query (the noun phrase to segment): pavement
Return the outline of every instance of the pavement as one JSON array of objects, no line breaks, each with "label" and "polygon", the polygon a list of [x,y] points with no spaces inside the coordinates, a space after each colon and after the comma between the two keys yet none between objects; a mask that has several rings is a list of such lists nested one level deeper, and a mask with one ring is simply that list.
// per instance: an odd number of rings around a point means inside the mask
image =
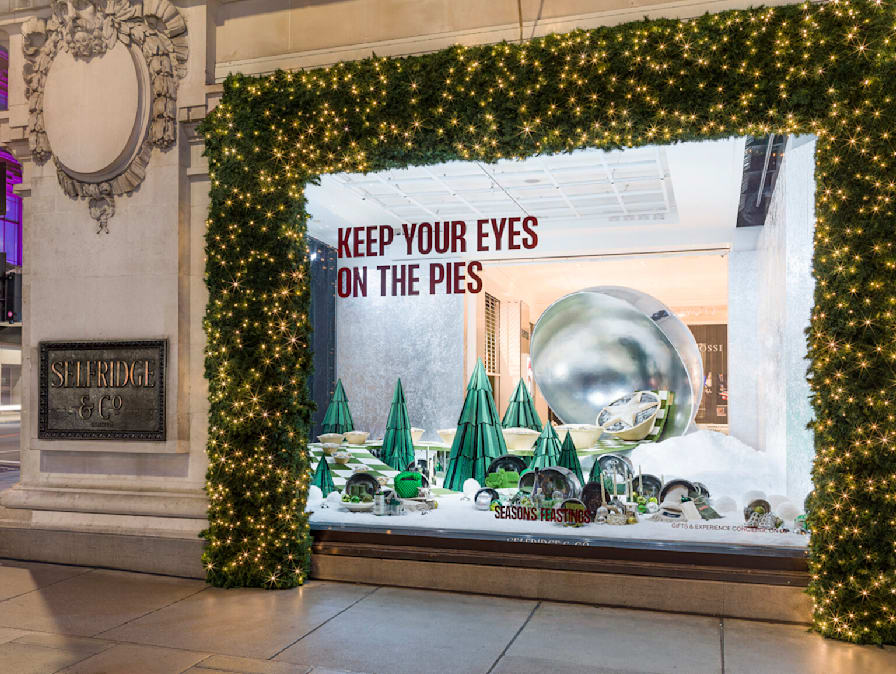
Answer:
[{"label": "pavement", "polygon": [[857,646],[823,639],[802,626],[590,606],[313,580],[293,590],[217,589],[197,580],[79,567],[0,560],[0,671],[19,674],[52,672],[125,674],[243,672],[256,674],[364,672],[369,673],[514,673],[676,672],[701,673],[896,672],[896,647]]}]

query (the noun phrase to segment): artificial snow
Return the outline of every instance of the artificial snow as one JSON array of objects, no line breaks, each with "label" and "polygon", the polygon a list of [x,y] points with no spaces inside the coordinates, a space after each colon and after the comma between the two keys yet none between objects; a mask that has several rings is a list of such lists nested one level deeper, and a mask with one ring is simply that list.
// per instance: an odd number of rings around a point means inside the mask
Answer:
[{"label": "artificial snow", "polygon": [[[366,527],[387,528],[392,531],[404,529],[429,529],[469,534],[486,533],[506,535],[512,540],[516,534],[524,541],[532,537],[549,542],[582,544],[582,539],[616,539],[673,542],[694,542],[804,549],[809,537],[795,531],[749,529],[745,527],[742,512],[744,495],[750,490],[779,495],[783,490],[784,476],[768,455],[757,451],[734,438],[713,431],[699,431],[685,436],[639,446],[632,451],[631,458],[635,468],[668,480],[678,478],[701,482],[709,489],[712,501],[724,506],[722,519],[693,522],[655,522],[642,515],[638,524],[621,526],[592,523],[579,527],[569,527],[549,522],[503,519],[496,518],[494,512],[476,510],[471,499],[459,493],[436,496],[439,506],[433,511],[408,513],[400,516],[377,516],[370,513],[350,513],[331,497],[316,507],[310,519],[313,527]],[[732,501],[740,506],[732,510]],[[793,516],[795,507],[786,514]]]},{"label": "artificial snow", "polygon": [[738,503],[741,509],[748,504],[742,501],[747,491],[760,491],[766,493],[779,493],[785,489],[785,476],[779,466],[765,453],[757,451],[736,438],[715,431],[702,430],[656,443],[643,444],[634,449],[630,457],[636,472],[640,466],[643,472],[663,477],[665,482],[676,477],[703,483],[708,489],[713,500],[724,496],[732,498]]},{"label": "artificial snow", "polygon": [[592,523],[579,527],[564,526],[553,522],[498,519],[492,511],[476,510],[472,501],[457,493],[437,497],[438,509],[421,512],[411,512],[398,516],[377,516],[370,513],[352,513],[341,507],[326,502],[327,507],[313,512],[309,520],[313,528],[352,527],[387,529],[394,533],[401,533],[401,529],[426,529],[441,533],[448,532],[460,533],[474,537],[478,534],[500,534],[512,541],[518,535],[520,542],[530,541],[534,536],[536,541],[580,545],[583,538],[692,543],[713,543],[727,545],[766,546],[789,549],[804,549],[809,536],[792,531],[747,529],[740,512],[721,519],[698,522],[655,522],[648,519],[649,515],[641,515],[638,524],[620,526]]}]

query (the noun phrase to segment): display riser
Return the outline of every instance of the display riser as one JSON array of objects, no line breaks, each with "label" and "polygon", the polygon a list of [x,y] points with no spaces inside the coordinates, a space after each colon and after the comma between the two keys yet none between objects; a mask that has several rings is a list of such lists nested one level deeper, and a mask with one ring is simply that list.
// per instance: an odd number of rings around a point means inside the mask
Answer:
[{"label": "display riser", "polygon": [[321,579],[566,602],[804,624],[810,622],[811,602],[804,590],[808,580],[804,559],[748,558],[729,555],[698,555],[692,564],[650,551],[632,551],[602,559],[598,550],[579,552],[579,556],[540,554],[531,550],[514,552],[480,549],[455,540],[456,548],[401,543],[392,544],[345,540],[351,535],[318,532],[312,559],[312,577]]}]

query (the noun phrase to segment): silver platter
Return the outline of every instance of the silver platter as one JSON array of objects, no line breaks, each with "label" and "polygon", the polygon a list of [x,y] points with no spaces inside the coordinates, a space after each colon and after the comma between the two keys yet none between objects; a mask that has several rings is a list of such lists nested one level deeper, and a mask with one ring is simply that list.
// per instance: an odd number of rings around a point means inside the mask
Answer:
[{"label": "silver platter", "polygon": [[535,381],[553,411],[567,424],[593,424],[602,408],[623,396],[639,390],[668,390],[674,394],[672,413],[665,426],[664,437],[683,435],[693,422],[702,396],[703,380],[702,362],[696,342],[687,326],[656,298],[634,289],[616,286],[599,286],[578,291],[558,299],[545,310],[534,328],[531,344],[532,365]]}]

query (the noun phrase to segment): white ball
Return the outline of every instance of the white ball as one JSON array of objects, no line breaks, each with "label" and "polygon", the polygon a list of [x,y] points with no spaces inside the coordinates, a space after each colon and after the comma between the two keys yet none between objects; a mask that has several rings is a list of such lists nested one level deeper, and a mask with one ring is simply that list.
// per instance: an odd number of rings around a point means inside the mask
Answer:
[{"label": "white ball", "polygon": [[309,503],[312,502],[321,501],[323,498],[322,490],[318,486],[314,485],[310,485],[308,491],[307,500]]},{"label": "white ball", "polygon": [[793,521],[799,516],[800,510],[796,505],[789,501],[785,501],[779,504],[778,507],[772,510],[782,519],[786,521]]},{"label": "white ball", "polygon": [[766,499],[769,503],[771,507],[773,512],[778,512],[778,508],[781,504],[789,501],[789,499],[786,495],[778,494],[771,494]]},{"label": "white ball", "polygon": [[764,491],[758,490],[752,490],[746,492],[743,496],[742,500],[745,506],[755,500],[760,499],[765,499],[766,495]]},{"label": "white ball", "polygon": [[338,505],[342,503],[342,498],[341,494],[337,491],[333,491],[326,496],[326,501],[331,505]]},{"label": "white ball", "polygon": [[724,512],[736,512],[738,508],[734,499],[727,496],[723,496],[713,501],[713,505],[716,510],[721,513]]},{"label": "white ball", "polygon": [[462,489],[464,496],[470,499],[473,499],[478,491],[481,487],[477,480],[473,478],[469,478],[463,483],[463,487]]}]

